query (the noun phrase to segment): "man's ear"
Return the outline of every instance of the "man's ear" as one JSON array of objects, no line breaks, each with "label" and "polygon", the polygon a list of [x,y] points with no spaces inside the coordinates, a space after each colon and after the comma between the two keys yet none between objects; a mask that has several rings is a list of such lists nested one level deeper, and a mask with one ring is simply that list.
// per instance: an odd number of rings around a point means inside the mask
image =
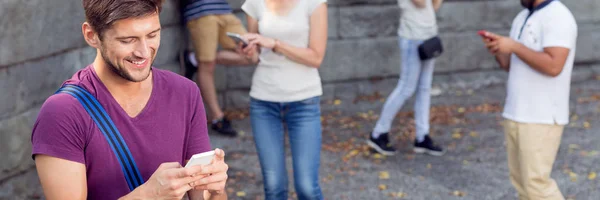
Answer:
[{"label": "man's ear", "polygon": [[99,48],[100,46],[100,39],[98,34],[88,22],[84,22],[82,25],[82,31],[85,41],[91,46],[95,48]]}]

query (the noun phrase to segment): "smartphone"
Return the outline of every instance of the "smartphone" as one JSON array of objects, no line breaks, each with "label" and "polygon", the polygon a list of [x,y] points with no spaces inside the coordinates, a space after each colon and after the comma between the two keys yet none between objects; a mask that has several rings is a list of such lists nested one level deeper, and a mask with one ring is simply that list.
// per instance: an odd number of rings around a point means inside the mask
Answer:
[{"label": "smartphone", "polygon": [[484,30],[479,30],[477,33],[481,36],[487,39],[492,39],[489,37],[485,35],[487,34],[484,34],[488,31]]},{"label": "smartphone", "polygon": [[236,44],[243,43],[242,47],[245,48],[248,44],[240,35],[235,33],[227,32],[226,35],[235,41]]},{"label": "smartphone", "polygon": [[213,159],[215,155],[215,151],[214,150],[212,151],[206,152],[193,155],[186,165],[184,166],[187,167],[198,165],[206,165],[210,164]]}]

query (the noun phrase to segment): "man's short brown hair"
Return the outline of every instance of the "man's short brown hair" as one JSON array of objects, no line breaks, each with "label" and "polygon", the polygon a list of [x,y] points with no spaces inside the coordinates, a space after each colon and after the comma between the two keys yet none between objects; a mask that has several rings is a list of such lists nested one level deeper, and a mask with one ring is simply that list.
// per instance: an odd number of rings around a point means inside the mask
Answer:
[{"label": "man's short brown hair", "polygon": [[86,20],[99,35],[100,39],[102,39],[102,34],[115,22],[122,19],[142,17],[158,13],[162,10],[162,4],[163,0],[83,0],[83,7],[85,11]]}]

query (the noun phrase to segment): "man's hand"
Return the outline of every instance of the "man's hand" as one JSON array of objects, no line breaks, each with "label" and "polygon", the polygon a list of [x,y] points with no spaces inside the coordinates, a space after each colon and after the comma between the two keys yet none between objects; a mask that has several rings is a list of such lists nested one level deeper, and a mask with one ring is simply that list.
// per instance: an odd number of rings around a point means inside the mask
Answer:
[{"label": "man's hand", "polygon": [[[508,72],[510,69],[510,56],[512,53],[512,47],[509,47],[515,45],[510,43],[514,42],[512,39],[504,37],[485,31],[484,30],[482,36],[482,40],[488,49],[491,54],[495,55],[496,61],[500,64],[500,68]],[[504,53],[508,51],[511,53]]]},{"label": "man's hand", "polygon": [[171,163],[165,163],[161,164],[148,181],[136,189],[129,195],[122,198],[123,199],[135,198],[152,199],[174,199],[181,200],[187,191],[191,190],[195,186],[194,182],[204,178],[201,176],[194,176],[202,171],[202,166],[195,166],[184,168],[177,162],[173,162]]},{"label": "man's hand", "polygon": [[515,45],[518,43],[510,38],[502,36],[489,32],[485,31],[487,32],[484,32],[482,38],[489,52],[494,55],[501,54],[509,54],[513,53]]},{"label": "man's hand", "polygon": [[215,156],[212,161],[211,164],[202,166],[201,170],[194,175],[203,177],[193,183],[195,190],[204,190],[210,192],[211,195],[219,195],[225,193],[225,187],[228,177],[227,173],[228,169],[228,165],[224,162],[225,155],[224,151],[217,148],[215,151]]}]

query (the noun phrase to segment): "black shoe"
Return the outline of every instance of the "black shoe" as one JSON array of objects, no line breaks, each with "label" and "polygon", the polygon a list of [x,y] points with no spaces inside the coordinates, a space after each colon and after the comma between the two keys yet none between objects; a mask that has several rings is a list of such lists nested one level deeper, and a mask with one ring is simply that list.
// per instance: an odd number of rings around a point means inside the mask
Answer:
[{"label": "black shoe", "polygon": [[426,135],[423,141],[419,143],[415,138],[415,140],[414,152],[419,153],[426,153],[435,156],[441,156],[445,154],[445,151],[440,147],[435,144],[431,138],[427,135]]},{"label": "black shoe", "polygon": [[381,154],[390,156],[395,154],[396,150],[390,143],[388,133],[383,133],[385,134],[381,134],[378,138],[374,138],[371,133],[369,138],[371,139],[367,140],[367,144],[372,148]]},{"label": "black shoe", "polygon": [[180,70],[183,75],[187,78],[191,80],[193,80],[193,76],[195,72],[196,74],[197,68],[197,67],[192,64],[189,58],[189,55],[190,51],[186,49],[187,50],[180,51],[179,59],[180,65]]},{"label": "black shoe", "polygon": [[232,127],[231,123],[228,119],[224,117],[224,118],[212,123],[211,128],[215,131],[216,131],[222,135],[233,137],[236,137],[238,134],[237,130],[236,130]]}]

